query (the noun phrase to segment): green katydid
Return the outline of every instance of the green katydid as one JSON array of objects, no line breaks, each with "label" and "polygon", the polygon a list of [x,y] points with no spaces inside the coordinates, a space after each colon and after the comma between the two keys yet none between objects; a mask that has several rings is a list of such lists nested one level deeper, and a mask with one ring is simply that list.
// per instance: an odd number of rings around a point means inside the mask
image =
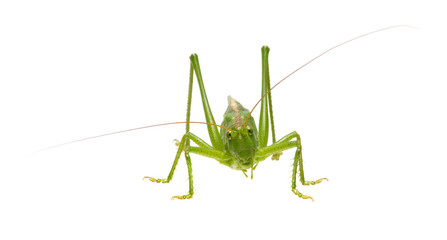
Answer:
[{"label": "green katydid", "polygon": [[[313,181],[306,181],[304,176],[301,141],[300,136],[297,132],[293,131],[280,139],[276,140],[273,116],[271,91],[283,81],[296,72],[326,53],[340,46],[359,38],[381,31],[402,26],[400,25],[381,29],[361,35],[341,43],[325,51],[309,61],[285,77],[271,88],[270,83],[268,57],[270,49],[266,46],[262,46],[262,89],[261,98],[250,112],[237,101],[228,95],[228,106],[221,125],[217,125],[214,119],[205,89],[197,54],[191,54],[190,59],[190,70],[187,109],[187,117],[185,122],[176,122],[153,125],[110,133],[78,140],[54,146],[50,148],[99,137],[146,128],[173,124],[186,123],[186,132],[177,144],[178,148],[173,164],[167,178],[161,179],[146,176],[142,178],[159,183],[169,183],[172,179],[175,170],[181,155],[183,152],[186,159],[189,179],[189,194],[171,197],[173,199],[191,199],[194,193],[193,184],[192,167],[190,153],[196,154],[215,159],[220,163],[233,169],[241,171],[246,175],[246,171],[250,169],[252,179],[254,171],[260,162],[271,156],[273,160],[278,160],[283,151],[295,148],[295,153],[293,165],[291,190],[294,194],[303,199],[314,199],[311,197],[303,194],[296,189],[296,178],[299,170],[299,179],[302,185],[314,185],[329,179],[323,178]],[[190,121],[192,90],[194,75],[195,75],[199,86],[206,122],[196,122]],[[189,131],[191,123],[207,124],[211,145]],[[253,111],[260,102],[261,104],[259,123],[259,130],[257,127],[255,121],[251,115]],[[269,128],[272,135],[272,144],[268,146]],[[191,141],[197,145],[192,147]]]}]

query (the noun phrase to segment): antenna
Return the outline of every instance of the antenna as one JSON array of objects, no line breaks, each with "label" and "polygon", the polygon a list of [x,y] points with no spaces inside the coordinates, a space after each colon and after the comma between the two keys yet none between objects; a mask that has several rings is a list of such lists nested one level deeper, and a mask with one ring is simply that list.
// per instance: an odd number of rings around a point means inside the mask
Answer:
[{"label": "antenna", "polygon": [[122,133],[139,130],[147,128],[162,126],[168,125],[179,124],[187,123],[202,124],[211,125],[226,129],[227,130],[231,132],[234,131],[226,127],[216,124],[204,122],[200,122],[190,121],[188,122],[174,122],[166,123],[151,125],[135,128],[109,133],[99,135],[85,138],[72,141],[59,144],[42,149],[39,150],[33,153],[34,154],[51,149],[55,148],[74,143],[92,139],[97,138],[113,135],[117,134]]},{"label": "antenna", "polygon": [[321,53],[304,64],[299,67],[281,80],[277,83],[269,90],[262,96],[252,109],[249,114],[246,120],[245,119],[244,128],[245,128],[247,121],[251,115],[254,110],[257,106],[267,94],[271,92],[275,87],[295,73],[306,66],[320,57],[333,50],[341,46],[358,39],[375,33],[387,30],[394,28],[403,27],[407,27],[416,29],[415,27],[407,25],[393,25],[395,26],[391,26],[363,34],[345,41],[338,44],[332,47]]}]

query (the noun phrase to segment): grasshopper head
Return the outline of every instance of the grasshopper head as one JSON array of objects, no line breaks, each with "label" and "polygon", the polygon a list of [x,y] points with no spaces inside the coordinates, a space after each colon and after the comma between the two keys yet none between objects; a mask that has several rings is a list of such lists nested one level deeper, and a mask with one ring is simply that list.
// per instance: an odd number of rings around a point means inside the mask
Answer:
[{"label": "grasshopper head", "polygon": [[226,134],[226,148],[233,156],[236,159],[238,167],[242,169],[249,169],[253,167],[254,161],[254,157],[256,152],[257,146],[257,141],[255,133],[254,135],[254,130],[248,126],[244,128],[239,128],[231,132],[229,130]]},{"label": "grasshopper head", "polygon": [[[234,162],[232,162],[231,167],[239,170],[252,168],[254,163],[254,159],[258,144],[257,138],[258,134],[254,119],[249,115],[249,111],[245,108],[237,101],[230,96],[228,96],[228,108],[224,115],[224,120],[221,124],[229,129],[221,129],[221,136],[225,151],[233,156]],[[245,126],[244,123],[247,119],[247,123]]]}]

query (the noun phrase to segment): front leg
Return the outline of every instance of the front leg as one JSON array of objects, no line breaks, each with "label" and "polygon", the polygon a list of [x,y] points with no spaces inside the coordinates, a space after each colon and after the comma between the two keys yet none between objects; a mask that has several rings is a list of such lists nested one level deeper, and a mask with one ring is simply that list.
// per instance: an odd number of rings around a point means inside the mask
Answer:
[{"label": "front leg", "polygon": [[[271,155],[276,154],[282,151],[296,147],[296,151],[294,159],[292,177],[292,192],[301,198],[306,199],[314,199],[311,197],[303,194],[299,192],[296,188],[296,177],[298,170],[298,164],[299,166],[300,176],[300,180],[303,185],[314,185],[320,183],[324,180],[329,180],[326,178],[322,178],[315,181],[305,181],[304,174],[303,166],[302,153],[301,140],[299,134],[294,131],[281,139],[277,142],[271,145],[261,149],[257,153],[257,158],[261,161]],[[295,137],[296,141],[292,141]]]},{"label": "front leg", "polygon": [[[296,184],[297,166],[299,163],[300,180],[303,186],[304,185],[314,185],[320,183],[324,180],[329,180],[326,178],[321,178],[315,181],[305,181],[304,176],[303,164],[301,146],[299,146],[296,151],[294,159],[293,169],[292,178],[292,192],[301,198],[306,199],[311,199],[313,202],[314,200],[312,197],[305,195],[299,192],[296,188]],[[299,141],[296,142],[300,143]]]},{"label": "front leg", "polygon": [[[172,179],[173,175],[177,165],[182,151],[183,151],[185,147],[186,139],[191,135],[187,133],[185,134],[184,134],[179,144],[177,145],[179,146],[177,152],[172,166],[167,178],[163,179],[155,178],[147,176],[143,177],[143,181],[145,179],[148,179],[153,182],[160,183],[169,183]],[[188,171],[190,167],[188,165]],[[190,161],[189,164],[190,166]]]},{"label": "front leg", "polygon": [[194,193],[193,185],[192,168],[191,160],[188,152],[185,151],[185,156],[188,170],[189,184],[189,191],[187,195],[175,196],[174,196],[170,199],[188,199],[192,198],[192,197]]},{"label": "front leg", "polygon": [[314,200],[312,197],[301,194],[296,188],[296,182],[297,166],[299,163],[300,179],[302,185],[314,185],[320,183],[324,180],[329,180],[326,178],[321,178],[315,181],[305,181],[304,175],[303,164],[302,155],[302,151],[301,140],[299,134],[295,132],[293,132],[294,137],[298,140],[296,141],[297,147],[297,149],[295,154],[293,167],[292,184],[292,190],[295,194],[301,198],[306,199],[311,199],[313,202]]},{"label": "front leg", "polygon": [[[172,179],[175,170],[182,152],[184,151],[188,170],[189,184],[189,192],[185,195],[173,196],[172,199],[187,199],[192,198],[194,193],[193,184],[192,165],[189,153],[193,153],[218,160],[219,162],[224,163],[229,160],[230,156],[228,156],[225,152],[221,151],[215,149],[197,136],[189,132],[182,137],[182,139],[178,145],[179,147],[176,154],[173,164],[167,178],[163,179],[159,179],[147,176],[143,177],[143,179],[148,179],[153,182],[162,183],[169,183]],[[192,140],[198,146],[187,146],[188,140]]]}]

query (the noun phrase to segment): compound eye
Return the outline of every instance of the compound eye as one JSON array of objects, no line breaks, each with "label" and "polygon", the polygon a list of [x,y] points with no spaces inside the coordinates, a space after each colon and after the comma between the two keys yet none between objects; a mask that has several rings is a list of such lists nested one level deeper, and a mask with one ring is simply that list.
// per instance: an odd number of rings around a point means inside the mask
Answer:
[{"label": "compound eye", "polygon": [[231,136],[231,132],[227,132],[227,136],[228,140],[231,140],[232,134]]},{"label": "compound eye", "polygon": [[251,135],[252,135],[253,131],[253,130],[249,128],[248,130],[248,134]]}]

